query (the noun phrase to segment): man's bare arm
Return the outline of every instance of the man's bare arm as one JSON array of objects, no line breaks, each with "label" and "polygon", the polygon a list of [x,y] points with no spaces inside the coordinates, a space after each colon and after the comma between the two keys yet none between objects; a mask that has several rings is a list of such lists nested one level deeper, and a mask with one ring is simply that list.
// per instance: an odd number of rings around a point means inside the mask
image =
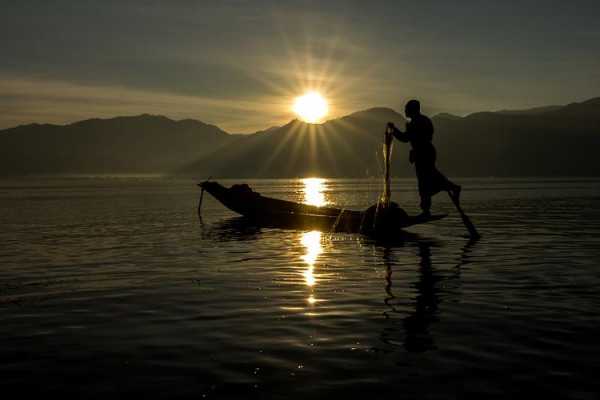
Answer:
[{"label": "man's bare arm", "polygon": [[400,141],[405,143],[409,142],[409,139],[407,133],[405,132],[400,131],[393,123],[388,123],[388,127],[392,130],[392,133],[396,139]]}]

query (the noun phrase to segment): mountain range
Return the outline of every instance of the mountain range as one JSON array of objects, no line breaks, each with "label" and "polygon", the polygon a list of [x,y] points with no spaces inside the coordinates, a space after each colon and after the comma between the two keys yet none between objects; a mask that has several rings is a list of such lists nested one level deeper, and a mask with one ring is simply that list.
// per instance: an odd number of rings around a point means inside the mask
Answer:
[{"label": "mountain range", "polygon": [[0,131],[0,169],[3,175],[46,174],[100,174],[123,173],[166,173],[207,154],[236,139],[237,135],[231,135],[213,125],[190,119],[175,121],[164,116],[144,115],[106,119],[90,119],[63,126],[46,124],[30,124]]},{"label": "mountain range", "polygon": [[[295,119],[280,127],[274,127],[251,134],[230,134],[216,126],[189,119],[177,121],[162,116],[144,115],[106,119],[90,119],[66,125],[30,124],[0,131],[0,175],[59,174],[119,174],[152,173],[191,176],[199,179],[211,176],[215,178],[275,178],[312,176],[335,177],[364,177],[381,176],[381,149],[385,125],[389,120],[402,128],[406,122],[402,115],[391,109],[379,107],[361,111],[320,124],[308,124]],[[560,106],[537,107],[532,109],[474,113],[463,117],[449,114],[438,114],[432,118],[435,127],[434,142],[438,151],[438,166],[450,176],[600,176],[600,159],[596,154],[600,146],[600,97],[586,101]],[[408,144],[396,142],[393,157],[393,175],[411,177],[414,173],[407,160]]]}]

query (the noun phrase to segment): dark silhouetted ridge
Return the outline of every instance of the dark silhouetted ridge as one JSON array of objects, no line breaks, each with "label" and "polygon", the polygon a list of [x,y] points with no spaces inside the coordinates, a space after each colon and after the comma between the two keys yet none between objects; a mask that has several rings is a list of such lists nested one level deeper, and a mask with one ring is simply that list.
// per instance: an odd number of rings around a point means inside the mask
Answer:
[{"label": "dark silhouetted ridge", "polygon": [[[552,106],[512,112],[477,112],[464,117],[447,114],[439,114],[432,118],[435,126],[434,143],[438,150],[438,165],[451,176],[600,176],[600,163],[594,154],[600,143],[600,100],[592,99],[588,101],[559,107]],[[178,170],[180,174],[236,178],[320,176],[337,177],[354,177],[381,176],[380,158],[382,137],[387,121],[392,121],[402,128],[404,120],[400,114],[389,108],[378,107],[361,111],[318,125],[313,125],[294,120],[280,128],[270,131],[268,135],[242,138]],[[407,160],[408,146],[395,142],[393,169],[394,176],[413,176],[414,172]]]},{"label": "dark silhouetted ridge", "polygon": [[[146,114],[105,119],[90,119],[67,125],[30,124],[0,131],[0,166],[3,175],[76,173],[173,173],[203,178],[207,176],[237,178],[322,176],[331,177],[356,177],[381,176],[381,143],[386,124],[390,120],[400,127],[404,127],[405,119],[391,108],[375,107],[319,124],[309,124],[295,119],[280,127],[273,127],[248,135],[230,135],[216,126],[191,119],[176,121],[163,116]],[[600,97],[562,106],[537,107],[532,109],[474,113],[463,117],[447,114],[438,114],[432,118],[435,128],[434,143],[438,151],[438,165],[450,176],[600,176],[600,165],[596,153],[600,145]],[[395,142],[393,166],[393,176],[413,176],[414,172],[407,160],[408,146]]]},{"label": "dark silhouetted ridge", "polygon": [[231,139],[229,135],[215,126],[192,120],[175,121],[163,116],[144,114],[143,115],[119,117],[104,119],[89,119],[62,126],[33,124],[21,126],[0,132],[0,164],[3,175],[39,174],[58,174],[147,173],[163,173],[191,161],[204,154],[217,148]]}]

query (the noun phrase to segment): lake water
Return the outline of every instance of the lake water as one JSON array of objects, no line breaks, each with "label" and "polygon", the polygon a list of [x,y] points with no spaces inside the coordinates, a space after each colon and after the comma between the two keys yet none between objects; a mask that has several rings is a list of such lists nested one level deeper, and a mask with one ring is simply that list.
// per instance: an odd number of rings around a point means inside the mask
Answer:
[{"label": "lake water", "polygon": [[[155,398],[318,398],[335,395],[353,398],[389,394],[401,398],[507,398],[526,393],[573,399],[597,398],[600,363],[600,179],[463,179],[463,206],[484,237],[471,243],[447,196],[434,196],[434,211],[451,213],[445,220],[409,229],[418,235],[387,247],[357,235],[271,229],[249,226],[207,195],[204,200],[201,223],[196,214],[199,191],[194,182],[180,179],[122,178],[0,180],[0,387],[3,393],[53,395],[88,398],[111,398],[138,395]],[[383,186],[379,180],[263,180],[249,182],[257,191],[269,196],[362,209],[374,203]],[[396,180],[392,187],[393,199],[412,213],[419,211],[413,180]]]}]

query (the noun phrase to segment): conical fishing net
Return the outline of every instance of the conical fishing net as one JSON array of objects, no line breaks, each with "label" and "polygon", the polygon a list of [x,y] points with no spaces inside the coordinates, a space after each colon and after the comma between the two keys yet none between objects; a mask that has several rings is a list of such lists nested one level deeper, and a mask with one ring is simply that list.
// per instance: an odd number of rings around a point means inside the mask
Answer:
[{"label": "conical fishing net", "polygon": [[384,184],[383,193],[380,200],[381,206],[385,208],[389,207],[390,203],[391,195],[391,160],[393,144],[393,135],[391,129],[388,127],[385,132],[384,137],[383,151],[384,167]]}]

